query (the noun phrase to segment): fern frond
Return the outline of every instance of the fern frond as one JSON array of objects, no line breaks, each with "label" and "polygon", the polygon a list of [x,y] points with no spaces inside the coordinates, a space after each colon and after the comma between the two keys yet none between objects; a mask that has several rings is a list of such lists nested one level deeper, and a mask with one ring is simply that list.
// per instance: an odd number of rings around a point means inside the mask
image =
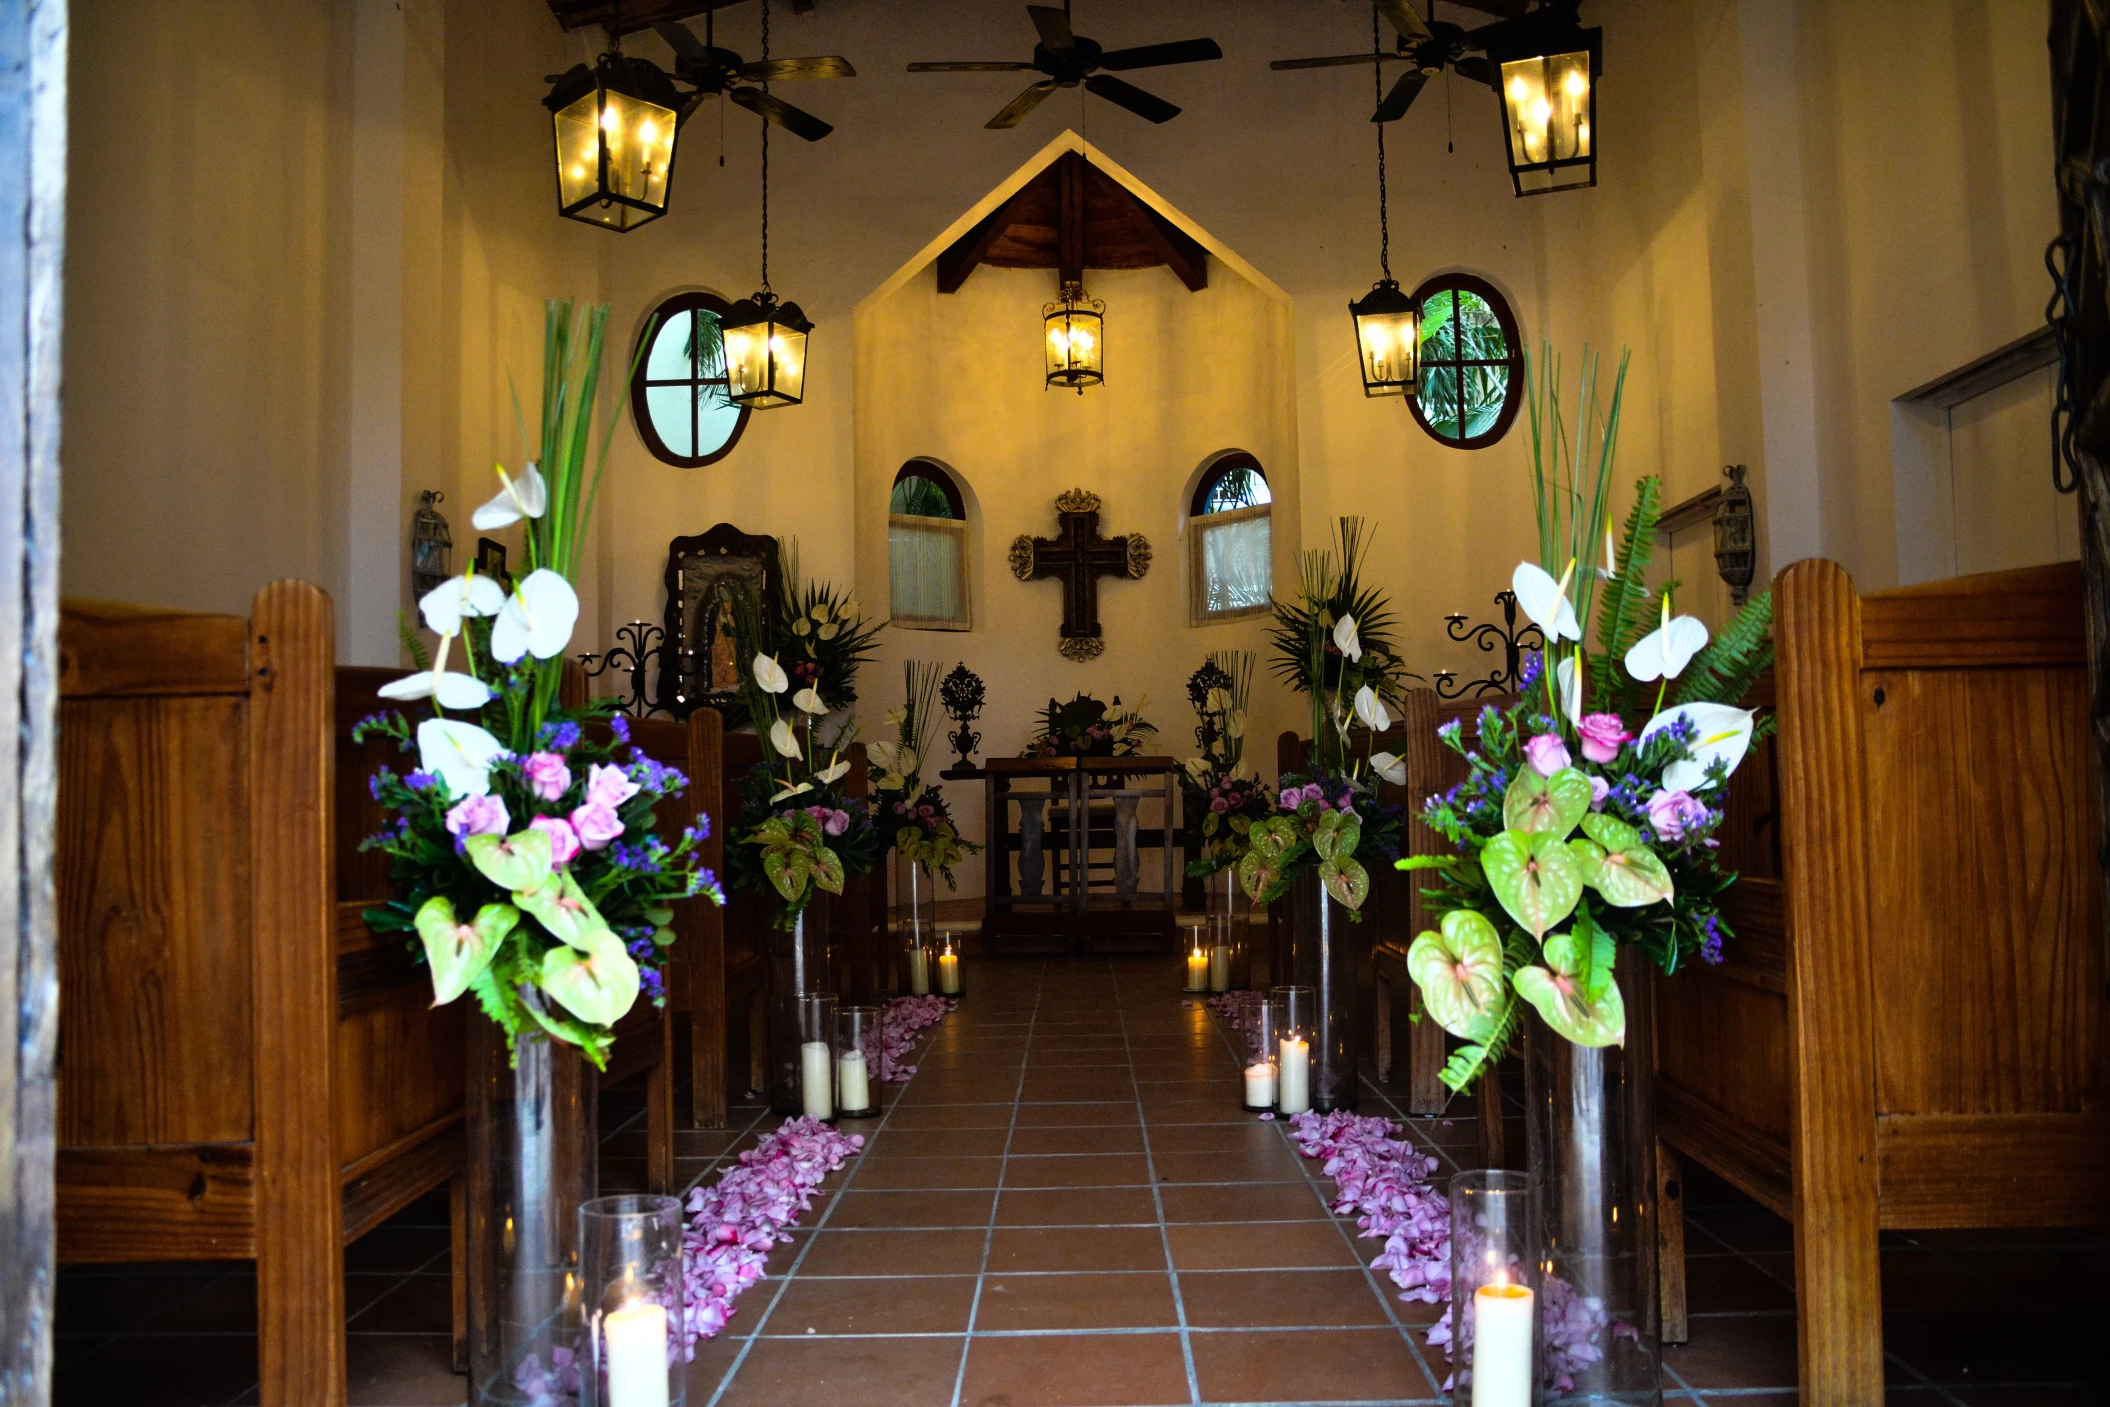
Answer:
[{"label": "fern frond", "polygon": [[1696,658],[1679,683],[1675,703],[1714,702],[1738,704],[1762,672],[1772,663],[1773,653],[1770,632],[1772,605],[1770,591],[1753,598]]},{"label": "fern frond", "polygon": [[397,633],[404,650],[409,655],[416,670],[421,671],[431,669],[431,659],[429,653],[410,625],[406,616],[399,611],[397,617]]}]

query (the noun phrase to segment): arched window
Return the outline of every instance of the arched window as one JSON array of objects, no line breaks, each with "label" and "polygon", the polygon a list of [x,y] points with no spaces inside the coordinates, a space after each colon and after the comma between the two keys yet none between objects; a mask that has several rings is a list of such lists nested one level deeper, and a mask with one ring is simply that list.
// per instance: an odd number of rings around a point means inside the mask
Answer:
[{"label": "arched window", "polygon": [[1469,273],[1451,272],[1431,277],[1412,295],[1420,308],[1420,367],[1418,395],[1409,398],[1410,410],[1420,426],[1441,443],[1464,450],[1486,447],[1500,440],[1513,422],[1523,395],[1522,344],[1515,316],[1503,295],[1490,283]]},{"label": "arched window", "polygon": [[1192,617],[1196,623],[1211,623],[1266,612],[1272,598],[1271,537],[1271,492],[1262,467],[1252,455],[1239,451],[1220,456],[1202,473],[1189,506],[1192,524],[1190,597]]},{"label": "arched window", "polygon": [[730,453],[746,426],[750,411],[729,401],[719,321],[730,305],[714,295],[698,291],[674,295],[660,304],[648,326],[651,344],[639,360],[631,384],[632,416],[644,444],[657,459],[681,467],[699,467],[716,463]]},{"label": "arched window", "polygon": [[918,459],[907,462],[897,474],[890,493],[889,510],[890,612],[894,626],[911,629],[962,630],[971,629],[967,583],[967,517],[963,495],[949,472],[932,461]]}]

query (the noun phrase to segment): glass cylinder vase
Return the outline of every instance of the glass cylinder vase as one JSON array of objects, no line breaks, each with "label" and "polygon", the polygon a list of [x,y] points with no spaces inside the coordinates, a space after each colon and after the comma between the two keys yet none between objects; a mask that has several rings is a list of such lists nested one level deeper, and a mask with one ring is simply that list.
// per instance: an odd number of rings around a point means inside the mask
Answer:
[{"label": "glass cylinder vase", "polygon": [[1355,982],[1356,958],[1352,931],[1357,927],[1346,910],[1326,892],[1315,866],[1296,875],[1290,891],[1296,982],[1312,988],[1315,1002],[1312,1027],[1312,1107],[1322,1113],[1356,1108],[1358,1093],[1357,994]]},{"label": "glass cylinder vase", "polygon": [[[769,996],[770,1099],[773,1113],[794,1117],[804,1112],[798,1082],[801,1054],[800,998],[827,989],[834,968],[831,936],[832,896],[816,890],[788,929],[772,924],[767,933]],[[832,1040],[832,1022],[825,1037]]]},{"label": "glass cylinder vase", "polygon": [[1300,1114],[1312,1109],[1312,1041],[1317,1004],[1312,987],[1290,984],[1271,989],[1268,1005],[1275,1038],[1277,1077],[1276,1108],[1284,1115]]},{"label": "glass cylinder vase", "polygon": [[1278,1063],[1280,1056],[1275,1007],[1271,1001],[1258,1001],[1245,1006],[1240,1033],[1242,1044],[1242,1110],[1251,1113],[1272,1112],[1277,1106],[1279,1083]]},{"label": "glass cylinder vase", "polygon": [[1210,989],[1215,992],[1245,989],[1252,985],[1250,948],[1252,905],[1237,877],[1235,864],[1210,876],[1204,881],[1211,956]]},{"label": "glass cylinder vase", "polygon": [[[579,1386],[578,1209],[597,1194],[597,1074],[578,1049],[537,1030],[518,1035],[510,1059],[503,1031],[486,1020],[472,1018],[467,1046],[466,1091],[470,1407],[527,1407],[577,1396]],[[522,1000],[540,1001],[539,993],[526,989]]]},{"label": "glass cylinder vase", "polygon": [[1535,1179],[1528,1174],[1499,1169],[1458,1173],[1450,1180],[1453,1401],[1473,1407],[1536,1407],[1543,1401],[1543,1246]]},{"label": "glass cylinder vase", "polygon": [[1546,1248],[1544,1294],[1546,1374],[1573,1384],[1551,1397],[1564,1404],[1660,1404],[1659,1335],[1651,981],[1645,957],[1623,947],[1614,970],[1625,1009],[1625,1044],[1592,1049],[1574,1045],[1528,1012],[1525,1030],[1527,1167],[1539,1184]]},{"label": "glass cylinder vase", "polygon": [[806,992],[794,996],[784,1009],[784,1018],[772,1028],[772,1108],[779,1113],[831,1121],[835,1118],[834,1088],[835,1084],[837,996],[826,992]]},{"label": "glass cylinder vase", "polygon": [[680,1202],[671,1196],[599,1197],[579,1209],[580,1278],[586,1353],[581,1375],[580,1407],[685,1407],[686,1362],[671,1349],[683,1315],[682,1222]]},{"label": "glass cylinder vase", "polygon": [[935,876],[921,863],[896,850],[892,853],[893,891],[890,920],[899,964],[895,989],[899,995],[924,996],[932,992],[935,974],[933,964],[938,947]]},{"label": "glass cylinder vase", "polygon": [[853,1005],[840,1008],[836,1016],[836,1101],[839,1118],[870,1118],[878,1116],[878,1087],[881,1076],[882,1011],[878,1006]]}]

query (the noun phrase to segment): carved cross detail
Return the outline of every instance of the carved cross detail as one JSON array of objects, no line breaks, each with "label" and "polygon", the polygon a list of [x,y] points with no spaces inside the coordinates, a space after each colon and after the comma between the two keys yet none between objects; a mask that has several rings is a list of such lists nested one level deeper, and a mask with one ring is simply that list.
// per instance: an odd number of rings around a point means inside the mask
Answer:
[{"label": "carved cross detail", "polygon": [[1020,535],[1011,546],[1009,558],[1014,575],[1023,581],[1058,577],[1064,584],[1064,606],[1059,649],[1067,657],[1080,662],[1096,657],[1104,649],[1101,628],[1097,615],[1097,580],[1102,576],[1144,577],[1150,564],[1151,549],[1141,533],[1100,538],[1098,526],[1100,501],[1095,495],[1077,488],[1060,495],[1056,501],[1060,524],[1058,536],[1052,539]]}]

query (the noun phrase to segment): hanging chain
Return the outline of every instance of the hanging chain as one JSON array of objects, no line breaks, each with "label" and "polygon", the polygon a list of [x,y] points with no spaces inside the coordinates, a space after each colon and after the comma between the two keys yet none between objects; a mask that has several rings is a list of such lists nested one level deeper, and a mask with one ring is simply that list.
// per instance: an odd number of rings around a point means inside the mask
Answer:
[{"label": "hanging chain", "polygon": [[[771,124],[765,116],[762,128],[761,155],[761,289],[766,293],[770,291],[768,272],[768,248],[769,140]],[[766,66],[770,57],[770,0],[762,0],[762,61]],[[764,94],[769,93],[766,77],[762,84]]]},{"label": "hanging chain", "polygon": [[[1378,172],[1381,242],[1381,267],[1384,279],[1390,282],[1388,198],[1386,179],[1385,124],[1377,121]],[[1372,7],[1373,47],[1373,73],[1376,102],[1382,106],[1384,95],[1381,37],[1378,8],[1374,2]]]},{"label": "hanging chain", "polygon": [[2074,410],[2071,385],[2076,339],[2073,318],[2072,280],[2075,272],[2075,240],[2063,233],[2048,244],[2044,262],[2053,282],[2053,291],[2044,315],[2053,332],[2058,351],[2056,387],[2051,422],[2052,473],[2056,491],[2070,494],[2078,488],[2079,476],[2075,445]]}]

